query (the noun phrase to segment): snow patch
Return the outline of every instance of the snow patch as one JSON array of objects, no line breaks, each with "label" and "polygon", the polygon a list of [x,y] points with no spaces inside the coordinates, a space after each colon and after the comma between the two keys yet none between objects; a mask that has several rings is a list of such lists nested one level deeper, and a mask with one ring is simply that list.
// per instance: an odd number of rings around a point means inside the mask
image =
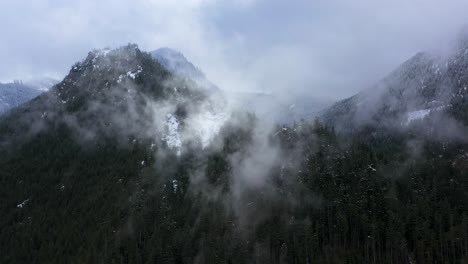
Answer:
[{"label": "snow patch", "polygon": [[176,193],[178,188],[178,181],[174,179],[172,182],[173,184],[173,192]]},{"label": "snow patch", "polygon": [[142,68],[139,64],[138,66],[138,70],[136,72],[128,71],[126,75],[130,78],[134,80],[136,77],[136,75],[142,72]]},{"label": "snow patch", "polygon": [[21,203],[17,205],[17,208],[23,208],[29,200],[30,199],[27,199]]},{"label": "snow patch", "polygon": [[124,75],[122,74],[120,75],[119,76],[117,80],[117,83],[120,83],[123,79]]},{"label": "snow patch", "polygon": [[422,109],[424,110],[420,110],[409,112],[407,115],[406,125],[407,125],[416,120],[422,119],[428,115],[431,111],[431,109]]},{"label": "snow patch", "polygon": [[112,49],[105,49],[101,51],[102,56],[107,56],[108,54],[111,50]]},{"label": "snow patch", "polygon": [[[403,124],[408,125],[413,121],[422,119],[432,112],[435,111],[440,111],[447,107],[449,105],[441,105],[441,106],[429,108],[430,109],[425,109],[414,111],[407,113],[407,119],[405,123]],[[430,103],[436,102],[438,101],[433,101]]]},{"label": "snow patch", "polygon": [[163,141],[165,141],[169,148],[174,149],[176,149],[177,153],[177,155],[180,155],[180,149],[182,144],[179,133],[179,122],[175,116],[171,114],[167,114],[166,122],[167,134],[163,136]]},{"label": "snow patch", "polygon": [[191,119],[189,123],[195,132],[195,134],[199,136],[201,141],[202,147],[205,149],[219,132],[221,128],[228,118],[226,113],[214,113],[210,111],[206,111],[197,115]]}]

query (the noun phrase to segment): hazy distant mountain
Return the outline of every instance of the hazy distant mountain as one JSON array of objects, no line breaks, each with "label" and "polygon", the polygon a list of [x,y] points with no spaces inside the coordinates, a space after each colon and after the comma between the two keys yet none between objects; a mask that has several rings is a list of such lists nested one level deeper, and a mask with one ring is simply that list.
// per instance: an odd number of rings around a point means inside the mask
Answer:
[{"label": "hazy distant mountain", "polygon": [[1,114],[28,101],[46,91],[59,81],[49,78],[43,78],[41,79],[32,79],[24,82],[22,81],[15,81],[11,83],[0,83],[0,114]]}]

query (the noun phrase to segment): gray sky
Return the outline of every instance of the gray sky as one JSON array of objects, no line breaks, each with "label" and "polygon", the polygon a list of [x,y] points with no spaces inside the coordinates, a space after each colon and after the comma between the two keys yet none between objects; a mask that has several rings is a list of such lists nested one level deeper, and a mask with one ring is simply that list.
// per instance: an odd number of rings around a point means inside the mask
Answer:
[{"label": "gray sky", "polygon": [[177,49],[207,74],[208,78],[227,90],[271,91],[292,96],[305,94],[336,99],[346,97],[368,87],[415,53],[421,50],[444,49],[461,26],[468,23],[468,1],[464,0],[341,0],[232,0],[226,1],[204,0],[75,0],[0,0],[0,59],[0,81],[46,75],[61,78],[67,73],[73,63],[84,58],[89,50],[94,48],[115,47],[129,43],[138,43],[141,49],[149,51],[165,46]]}]

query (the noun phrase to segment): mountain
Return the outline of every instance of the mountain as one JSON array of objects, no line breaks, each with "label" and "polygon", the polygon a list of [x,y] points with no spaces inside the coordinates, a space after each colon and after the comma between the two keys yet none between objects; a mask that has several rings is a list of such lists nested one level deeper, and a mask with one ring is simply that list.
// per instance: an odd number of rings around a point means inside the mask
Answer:
[{"label": "mountain", "polygon": [[166,47],[155,50],[150,53],[154,58],[170,71],[174,74],[182,78],[190,79],[194,81],[199,85],[212,92],[219,90],[217,86],[207,79],[205,75],[199,68],[195,66],[189,61],[185,57],[182,53]]},{"label": "mountain", "polygon": [[[146,53],[141,52],[134,44],[114,50],[107,49],[91,51],[85,60],[74,65],[67,76],[50,90],[14,112],[6,118],[33,119],[38,127],[47,126],[59,122],[75,128],[78,134],[83,132],[85,137],[92,135],[106,133],[123,136],[143,134],[147,133],[166,142],[169,147],[175,145],[178,150],[181,146],[179,132],[183,134],[184,129],[192,133],[186,136],[188,142],[194,140],[201,144],[207,144],[219,125],[226,118],[224,112],[205,89],[190,79],[182,79],[173,75]],[[177,131],[167,132],[168,123],[182,123]],[[198,123],[203,121],[211,122],[212,127],[208,128]],[[68,119],[69,115],[73,115],[72,120]],[[19,126],[23,123],[19,122],[14,126]],[[138,124],[145,124],[139,128]]]},{"label": "mountain", "polygon": [[[136,45],[130,45],[112,50],[92,50],[84,60],[73,65],[67,76],[47,92],[16,108],[0,118],[0,181],[6,185],[0,187],[3,199],[0,208],[4,216],[0,221],[0,247],[2,252],[10,251],[0,257],[0,262],[66,262],[122,260],[128,258],[118,252],[112,241],[116,241],[124,247],[126,237],[133,237],[134,227],[127,229],[126,223],[141,213],[140,208],[154,215],[147,218],[161,223],[171,219],[163,212],[168,205],[162,196],[177,195],[171,188],[187,190],[183,177],[188,177],[177,163],[184,162],[189,150],[201,152],[208,147],[227,117],[215,105],[204,89],[191,80],[177,77],[156,61],[147,53],[140,51]],[[90,252],[99,248],[106,252],[101,258]],[[105,243],[99,246],[89,240],[93,236]],[[154,239],[164,233],[154,230]],[[183,176],[176,184],[174,174]],[[152,199],[159,204],[144,205]],[[150,240],[151,233],[144,235]]]},{"label": "mountain", "polygon": [[16,107],[28,101],[42,93],[52,87],[57,82],[53,79],[49,78],[42,78],[44,79],[29,80],[23,83],[22,81],[15,81],[11,83],[0,83],[0,115],[5,112],[12,108]]},{"label": "mountain", "polygon": [[170,71],[177,75],[185,78],[194,79],[198,79],[205,78],[205,74],[201,72],[201,70],[194,66],[191,62],[187,60],[183,54],[179,52],[169,48],[161,48],[151,52],[151,55]]},{"label": "mountain", "polygon": [[353,128],[357,125],[382,124],[403,124],[404,126],[429,115],[434,116],[445,113],[467,125],[468,121],[467,109],[468,83],[468,74],[465,70],[468,66],[468,42],[462,42],[454,53],[447,57],[441,57],[425,52],[420,52],[411,58],[377,84],[370,88],[350,98],[340,101],[325,111],[322,116],[325,121],[333,125],[337,125],[344,130]]},{"label": "mountain", "polygon": [[[183,54],[170,48],[161,48],[151,52],[152,56],[165,67],[174,74],[180,77],[193,80],[199,85],[208,90],[210,94],[224,93],[224,97],[229,101],[233,108],[251,112],[256,114],[259,119],[275,122],[289,123],[303,119],[313,119],[317,114],[331,103],[308,96],[299,96],[295,98],[286,99],[280,95],[269,93],[258,92],[222,91],[214,84],[206,78],[205,74],[197,67],[187,60]],[[223,95],[218,96],[223,98]]]},{"label": "mountain", "polygon": [[[115,49],[94,50],[83,60],[73,65],[65,78],[48,91],[0,117],[0,212],[0,263],[400,263],[464,263],[468,259],[466,231],[468,215],[468,143],[462,136],[446,133],[444,138],[435,135],[445,115],[463,123],[463,116],[448,112],[435,121],[426,117],[407,126],[397,122],[392,127],[385,121],[404,117],[383,109],[382,118],[366,123],[357,123],[352,133],[342,133],[335,117],[333,126],[318,119],[271,126],[243,111],[228,113],[210,92],[194,80],[174,74],[149,54],[132,44]],[[417,100],[404,91],[399,100],[415,107],[430,103],[432,98]],[[412,76],[407,80],[417,80],[425,75],[415,66],[399,72],[395,76]],[[394,90],[413,89],[399,86]]]}]

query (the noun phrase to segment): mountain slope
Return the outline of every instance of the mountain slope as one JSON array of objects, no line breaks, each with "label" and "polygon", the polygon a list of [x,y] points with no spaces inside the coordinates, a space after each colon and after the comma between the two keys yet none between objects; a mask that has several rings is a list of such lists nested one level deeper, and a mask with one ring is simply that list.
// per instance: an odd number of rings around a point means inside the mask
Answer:
[{"label": "mountain slope", "polygon": [[426,53],[419,53],[404,63],[397,69],[373,87],[354,96],[337,103],[324,112],[323,119],[332,124],[337,124],[344,129],[362,125],[391,123],[398,124],[408,124],[429,114],[436,115],[444,112],[468,125],[468,117],[466,113],[468,90],[468,74],[466,70],[468,63],[468,44],[458,48],[456,52],[447,58],[442,58]]},{"label": "mountain slope", "polygon": [[93,51],[82,61],[74,65],[65,79],[46,93],[0,117],[0,211],[0,263],[314,263],[464,263],[468,256],[465,250],[468,215],[468,144],[458,137],[436,138],[429,129],[437,125],[424,118],[420,124],[428,131],[380,126],[369,126],[348,134],[338,133],[332,128],[319,122],[302,121],[286,126],[269,127],[249,114],[239,113],[224,118],[205,89],[189,79],[176,76],[135,45],[129,45],[118,49]]},{"label": "mountain slope", "polygon": [[[98,50],[91,52],[85,60],[73,66],[68,75],[48,92],[43,94],[27,105],[19,109],[6,118],[11,120],[17,117],[19,121],[15,124],[10,123],[2,129],[9,130],[13,136],[19,127],[35,130],[61,121],[74,128],[77,134],[83,133],[79,137],[87,138],[104,133],[123,136],[151,136],[155,139],[166,138],[167,129],[164,125],[172,117],[181,122],[186,119],[191,121],[200,119],[199,115],[207,115],[223,123],[223,114],[222,109],[217,108],[208,93],[192,80],[179,78],[173,75],[154,60],[147,54],[142,52],[135,46],[130,45],[116,50]],[[186,136],[187,142],[195,140],[200,143],[211,131],[202,130],[198,125],[191,126],[187,124],[179,129],[178,133],[185,134],[190,130],[194,136]]]},{"label": "mountain slope", "polygon": [[296,98],[292,98],[285,100],[284,96],[267,93],[232,91],[221,91],[217,86],[207,79],[204,73],[197,67],[187,60],[183,54],[170,48],[161,48],[151,52],[152,56],[165,67],[174,74],[180,77],[193,80],[200,86],[206,89],[212,96],[225,97],[234,108],[252,112],[260,119],[272,122],[278,122],[289,123],[303,119],[310,119],[316,116],[318,112],[330,104],[321,100],[308,96],[303,96]]},{"label": "mountain slope", "polygon": [[180,76],[185,78],[196,79],[205,78],[205,75],[201,71],[185,58],[183,54],[177,51],[173,50],[169,48],[161,48],[151,52],[151,55],[170,71]]},{"label": "mountain slope", "polygon": [[[4,216],[0,221],[0,247],[2,252],[10,252],[0,257],[0,262],[30,263],[35,262],[94,262],[123,261],[136,252],[125,246],[127,240],[133,238],[137,218],[149,213],[152,207],[158,208],[161,215],[151,216],[154,221],[170,225],[162,207],[169,206],[162,196],[172,195],[172,177],[178,161],[188,149],[202,151],[208,144],[225,118],[213,109],[209,98],[194,81],[178,78],[155,61],[149,54],[142,52],[134,44],[113,50],[96,50],[89,53],[86,59],[74,65],[67,76],[49,91],[12,111],[0,119],[0,174],[2,201],[0,208]],[[182,181],[178,185],[180,190],[187,188]],[[155,203],[143,207],[141,203],[150,203],[153,198]],[[95,250],[104,252],[102,256],[96,256]],[[208,119],[209,128],[201,126]],[[153,167],[156,160],[162,167]],[[119,253],[119,247],[127,251]],[[147,197],[146,188],[152,195]],[[144,235],[150,239],[151,232]]]},{"label": "mountain slope", "polygon": [[189,61],[185,57],[182,53],[169,48],[161,48],[151,52],[152,57],[154,58],[170,71],[174,74],[182,78],[190,79],[194,81],[201,87],[207,90],[211,93],[219,92],[219,88],[209,80],[208,80],[203,72]]}]

